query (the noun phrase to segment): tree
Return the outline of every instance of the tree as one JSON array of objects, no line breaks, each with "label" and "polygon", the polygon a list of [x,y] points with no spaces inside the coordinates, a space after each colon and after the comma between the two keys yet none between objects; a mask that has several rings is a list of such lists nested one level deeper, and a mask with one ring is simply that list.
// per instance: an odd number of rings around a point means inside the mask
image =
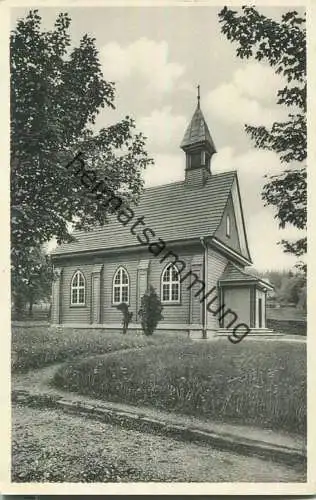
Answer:
[{"label": "tree", "polygon": [[[279,223],[279,227],[283,228],[289,223],[299,229],[306,230],[307,208],[306,161],[307,151],[306,99],[306,38],[305,17],[300,16],[296,11],[287,12],[282,17],[281,22],[275,21],[261,14],[254,8],[244,6],[241,14],[225,7],[219,12],[219,18],[222,25],[221,31],[229,40],[238,44],[236,55],[242,59],[253,57],[258,61],[264,61],[274,68],[275,73],[283,75],[287,85],[277,92],[277,104],[288,107],[290,112],[286,121],[282,123],[275,122],[270,130],[263,126],[254,127],[246,124],[244,128],[254,142],[255,147],[274,151],[280,156],[280,160],[288,166],[280,175],[270,175],[263,189],[262,197],[266,205],[272,205],[276,210],[275,216]],[[307,252],[307,238],[303,237],[293,242],[282,240],[284,251],[294,254],[299,257]]]},{"label": "tree", "polygon": [[154,287],[150,286],[149,290],[146,291],[141,300],[141,306],[139,311],[139,315],[141,319],[141,323],[144,334],[148,336],[153,334],[158,324],[163,318],[162,313],[163,307]]},{"label": "tree", "polygon": [[52,282],[54,278],[54,271],[50,256],[45,253],[41,247],[37,247],[30,249],[27,260],[24,265],[28,265],[23,270],[23,276],[19,276],[16,272],[19,268],[12,270],[11,279],[16,318],[22,317],[23,311],[26,304],[29,306],[29,315],[31,316],[34,303],[41,299],[46,300],[50,299]]},{"label": "tree", "polygon": [[288,277],[283,279],[282,285],[278,292],[278,298],[281,302],[286,304],[289,303],[295,304],[297,306],[299,302],[302,291],[305,285],[305,277],[301,275],[292,276],[288,275]]},{"label": "tree", "polygon": [[95,170],[101,179],[105,179],[109,189],[127,202],[136,201],[143,187],[142,172],[152,161],[145,150],[145,137],[140,133],[136,133],[134,121],[128,116],[120,122],[98,132],[93,131],[97,113],[106,106],[114,110],[115,84],[104,80],[94,38],[84,35],[77,47],[70,49],[71,40],[68,32],[71,21],[67,13],[59,13],[52,31],[41,31],[41,18],[37,10],[32,10],[25,18],[19,20],[10,37],[11,91],[11,227],[12,269],[15,275],[13,282],[18,287],[28,280],[27,270],[32,267],[34,249],[53,238],[59,243],[73,240],[72,229],[87,229],[96,224],[105,224],[115,208],[101,209],[97,196],[90,193],[71,172],[67,172],[66,166],[79,150],[84,153],[86,166]]},{"label": "tree", "polygon": [[302,287],[300,291],[299,301],[297,305],[297,307],[301,309],[306,312],[307,310],[307,289],[306,284],[305,282],[305,286]]},{"label": "tree", "polygon": [[298,270],[294,271],[290,270],[268,270],[261,273],[255,270],[251,272],[261,277],[265,280],[270,282],[274,287],[275,299],[285,305],[289,303],[293,303],[298,307],[300,307],[306,310],[306,274]]}]

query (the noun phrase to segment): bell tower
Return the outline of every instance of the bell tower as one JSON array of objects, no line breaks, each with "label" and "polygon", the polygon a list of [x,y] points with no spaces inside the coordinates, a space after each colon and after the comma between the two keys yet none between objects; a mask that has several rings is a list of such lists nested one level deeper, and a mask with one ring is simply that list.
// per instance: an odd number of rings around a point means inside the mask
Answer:
[{"label": "bell tower", "polygon": [[197,106],[190,123],[187,128],[184,137],[180,146],[186,155],[185,182],[191,187],[202,187],[207,181],[211,174],[211,159],[216,150],[206,122],[200,107],[200,87],[198,84]]}]

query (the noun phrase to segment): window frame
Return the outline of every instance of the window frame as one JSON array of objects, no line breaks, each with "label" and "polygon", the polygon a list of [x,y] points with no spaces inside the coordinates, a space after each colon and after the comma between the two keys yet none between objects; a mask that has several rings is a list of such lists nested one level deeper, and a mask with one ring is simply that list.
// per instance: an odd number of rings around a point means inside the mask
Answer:
[{"label": "window frame", "polygon": [[[169,262],[164,268],[161,274],[160,285],[160,295],[161,303],[165,305],[180,305],[181,303],[181,286],[180,273],[176,265],[170,262]],[[167,282],[164,281],[164,277],[167,270],[170,266],[175,269],[177,273],[178,279],[177,281],[173,280],[172,279],[172,272],[171,275],[171,280]],[[172,300],[172,285],[174,285],[175,284],[179,285],[178,286],[178,299],[176,300]],[[169,285],[168,290],[168,300],[165,300],[163,296],[164,284],[168,284]]]},{"label": "window frame", "polygon": [[201,150],[201,164],[202,166],[206,166],[206,154],[205,150]]},{"label": "window frame", "polygon": [[231,223],[230,216],[228,213],[226,216],[226,237],[230,238],[231,236]]},{"label": "window frame", "polygon": [[[119,266],[116,270],[113,277],[112,284],[112,306],[117,306],[122,303],[123,303],[122,298],[122,292],[123,288],[127,288],[127,301],[124,301],[125,304],[130,305],[130,279],[129,274],[125,267],[123,266]],[[123,271],[126,275],[127,279],[127,283],[124,283],[120,282],[119,284],[115,283],[115,281],[117,274],[121,271]],[[120,300],[118,301],[115,300],[115,289],[119,289],[120,293],[119,291]],[[122,277],[121,280],[122,281]]]},{"label": "window frame", "polygon": [[[70,306],[73,307],[86,307],[87,291],[87,283],[86,278],[83,272],[79,269],[77,269],[73,275],[70,284]],[[79,302],[80,290],[83,290],[84,296],[84,300],[83,302]],[[76,290],[76,302],[73,301],[73,291]],[[77,283],[77,285],[74,285],[74,281],[77,276],[79,277]],[[82,277],[84,284],[80,286],[80,277]]]}]

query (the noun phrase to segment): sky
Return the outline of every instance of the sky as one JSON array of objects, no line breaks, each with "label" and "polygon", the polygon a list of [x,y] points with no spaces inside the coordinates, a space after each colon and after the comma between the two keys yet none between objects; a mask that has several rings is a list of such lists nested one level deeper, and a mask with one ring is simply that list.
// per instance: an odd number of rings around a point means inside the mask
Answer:
[{"label": "sky", "polygon": [[[237,58],[234,45],[221,33],[218,15],[221,7],[193,6],[170,7],[92,7],[63,8],[39,7],[44,29],[51,29],[58,13],[67,11],[72,19],[70,32],[73,44],[77,45],[81,37],[86,33],[95,37],[105,79],[116,83],[115,110],[105,109],[98,116],[96,127],[100,128],[116,122],[127,115],[134,117],[138,129],[148,137],[147,150],[156,162],[145,173],[145,186],[152,186],[184,179],[185,157],[179,146],[196,106],[197,84],[201,86],[201,107],[217,150],[212,159],[211,169],[214,174],[237,169],[250,251],[254,265],[258,270],[291,268],[298,259],[285,253],[277,242],[284,238],[295,238],[302,235],[294,228],[290,227],[280,230],[272,207],[264,207],[260,194],[265,181],[264,176],[276,174],[284,169],[275,153],[255,149],[244,129],[245,124],[270,126],[273,122],[286,119],[287,111],[276,105],[276,91],[285,84],[281,76],[276,75],[270,67],[252,60],[243,61]],[[262,13],[279,20],[285,8],[278,7],[259,7]],[[12,28],[19,17],[24,17],[28,9],[12,9]]]}]

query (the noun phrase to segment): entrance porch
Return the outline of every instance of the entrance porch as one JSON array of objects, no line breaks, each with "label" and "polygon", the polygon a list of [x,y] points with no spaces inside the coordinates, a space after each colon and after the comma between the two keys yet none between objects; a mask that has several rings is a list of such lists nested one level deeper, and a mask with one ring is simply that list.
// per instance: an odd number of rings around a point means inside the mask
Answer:
[{"label": "entrance porch", "polygon": [[268,334],[273,332],[266,327],[266,299],[267,291],[274,289],[271,285],[263,280],[245,271],[230,263],[226,268],[221,278],[218,283],[220,292],[221,302],[224,312],[231,311],[231,314],[226,313],[221,315],[219,323],[219,334],[231,334],[236,326],[241,323],[248,326],[251,334]]}]

